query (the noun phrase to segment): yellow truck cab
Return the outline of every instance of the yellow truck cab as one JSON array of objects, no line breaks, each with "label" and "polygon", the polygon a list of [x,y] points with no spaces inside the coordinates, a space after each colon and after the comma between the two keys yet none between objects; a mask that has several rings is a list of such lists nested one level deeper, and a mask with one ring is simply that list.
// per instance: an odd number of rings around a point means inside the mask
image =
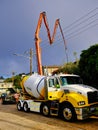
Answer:
[{"label": "yellow truck cab", "polygon": [[[98,109],[98,90],[94,88],[83,84],[82,80],[81,80],[80,76],[71,74],[59,74],[61,75],[50,76],[32,75],[30,77],[23,79],[22,84],[23,91],[23,95],[21,99],[18,101],[17,105],[17,109],[19,110],[23,110],[26,112],[30,110],[31,111],[39,112],[43,115],[46,116],[53,115],[62,117],[67,121],[72,121],[77,120],[75,119],[82,120],[88,118],[94,114]],[[30,96],[26,97],[26,94]]]}]

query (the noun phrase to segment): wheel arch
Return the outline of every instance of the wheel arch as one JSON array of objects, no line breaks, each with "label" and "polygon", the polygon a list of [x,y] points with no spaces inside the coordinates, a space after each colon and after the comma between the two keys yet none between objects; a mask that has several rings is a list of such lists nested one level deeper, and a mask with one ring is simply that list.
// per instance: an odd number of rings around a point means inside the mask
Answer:
[{"label": "wheel arch", "polygon": [[[60,117],[67,121],[72,122],[77,120],[77,117],[74,106],[69,102],[67,101],[63,101],[65,102],[60,103],[59,110],[59,117]],[[64,108],[67,108],[71,110],[72,112],[72,118],[67,120],[68,119],[64,119],[64,116],[62,114]]]},{"label": "wheel arch", "polygon": [[61,108],[65,105],[66,105],[70,106],[74,108],[74,107],[70,102],[66,101],[63,101],[65,102],[60,103],[60,108]]},{"label": "wheel arch", "polygon": [[[50,111],[51,101],[45,101],[47,102],[42,102],[40,106],[40,113],[43,115],[48,117],[49,115],[50,117]],[[49,114],[48,115],[44,115],[43,112],[43,107],[46,105],[49,109]]]},{"label": "wheel arch", "polygon": [[50,107],[51,102],[49,101],[45,101],[47,102],[42,102],[40,106],[40,111],[43,106],[44,105],[46,104]]}]

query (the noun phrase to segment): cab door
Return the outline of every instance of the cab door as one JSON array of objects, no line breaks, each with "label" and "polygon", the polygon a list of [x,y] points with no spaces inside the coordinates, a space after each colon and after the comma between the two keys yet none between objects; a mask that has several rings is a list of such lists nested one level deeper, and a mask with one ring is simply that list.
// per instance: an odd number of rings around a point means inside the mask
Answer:
[{"label": "cab door", "polygon": [[49,78],[48,81],[48,99],[50,100],[54,100],[58,99],[58,95],[59,87],[59,83],[57,78],[51,77],[53,78]]}]

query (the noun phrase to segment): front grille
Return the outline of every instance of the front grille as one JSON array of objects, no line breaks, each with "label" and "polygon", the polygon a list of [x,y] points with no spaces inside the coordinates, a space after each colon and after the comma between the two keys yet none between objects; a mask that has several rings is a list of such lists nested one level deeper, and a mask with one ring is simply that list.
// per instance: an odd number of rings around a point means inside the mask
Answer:
[{"label": "front grille", "polygon": [[91,103],[98,102],[98,91],[93,91],[95,92],[89,92],[87,93],[88,97],[88,103],[90,104]]}]

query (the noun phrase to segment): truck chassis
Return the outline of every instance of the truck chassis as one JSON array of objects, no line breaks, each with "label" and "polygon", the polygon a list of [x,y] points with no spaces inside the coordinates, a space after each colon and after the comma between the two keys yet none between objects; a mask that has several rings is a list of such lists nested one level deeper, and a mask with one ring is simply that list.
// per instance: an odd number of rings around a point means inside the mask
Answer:
[{"label": "truck chassis", "polygon": [[31,111],[40,113],[45,116],[49,117],[50,116],[58,116],[64,119],[64,120],[72,122],[76,120],[77,119],[82,120],[87,118],[91,115],[96,111],[96,106],[93,106],[81,108],[74,108],[70,103],[66,102],[65,102],[61,104],[56,100],[50,101],[52,100],[19,100],[17,104],[17,108],[19,111],[23,111],[22,110],[26,112],[27,112]]}]

